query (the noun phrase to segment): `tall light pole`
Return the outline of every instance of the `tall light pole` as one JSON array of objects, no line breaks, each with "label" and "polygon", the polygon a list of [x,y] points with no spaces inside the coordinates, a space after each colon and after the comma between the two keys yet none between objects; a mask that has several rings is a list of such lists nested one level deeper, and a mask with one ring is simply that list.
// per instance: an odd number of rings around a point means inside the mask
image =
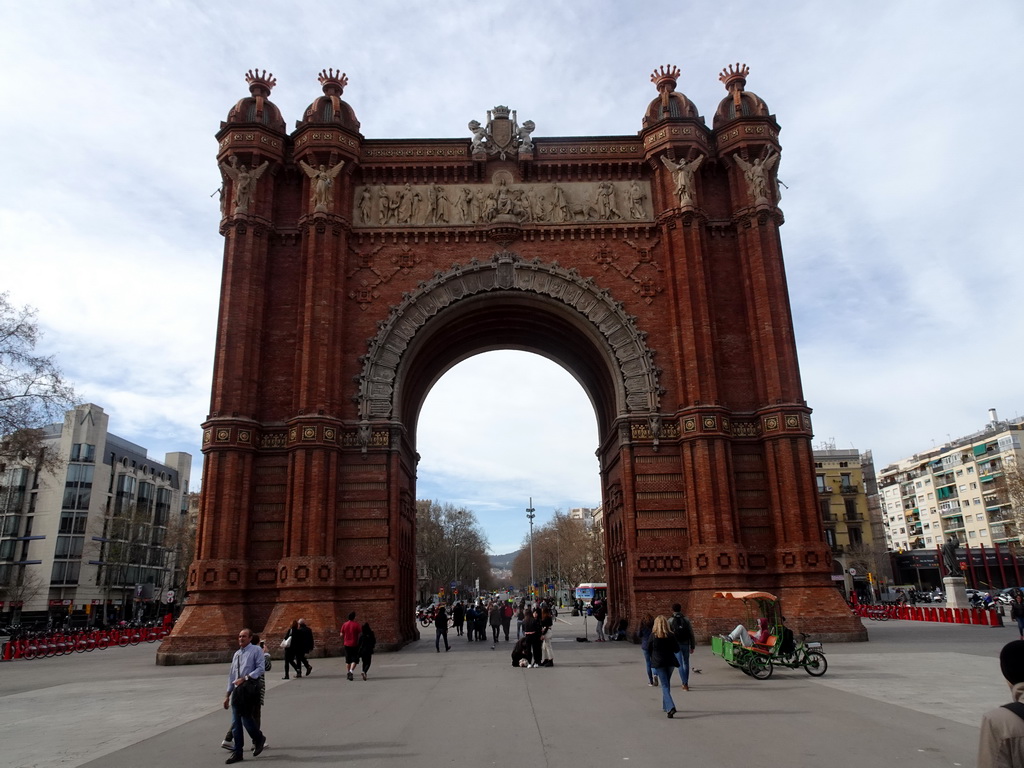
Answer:
[{"label": "tall light pole", "polygon": [[530,505],[526,511],[530,527],[530,560],[531,564],[530,585],[530,592],[532,596],[535,582],[534,573],[533,531],[533,521],[535,517],[535,510],[532,504],[532,497],[530,497]]}]

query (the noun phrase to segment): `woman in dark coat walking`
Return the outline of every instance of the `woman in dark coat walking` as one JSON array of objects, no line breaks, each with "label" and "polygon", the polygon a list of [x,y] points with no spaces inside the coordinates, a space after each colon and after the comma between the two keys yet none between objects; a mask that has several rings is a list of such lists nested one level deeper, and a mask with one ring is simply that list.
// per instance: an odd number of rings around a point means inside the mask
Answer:
[{"label": "woman in dark coat walking", "polygon": [[492,632],[492,643],[497,644],[500,635],[502,618],[502,606],[496,601],[491,603],[488,615],[489,622]]},{"label": "woman in dark coat walking", "polygon": [[465,618],[465,609],[461,602],[462,601],[457,601],[453,608],[451,618],[453,627],[456,631],[457,636],[461,636],[463,633],[463,625]]},{"label": "woman in dark coat walking", "polygon": [[298,661],[299,644],[302,640],[301,636],[298,632],[298,621],[294,620],[287,631],[284,640],[289,641],[288,647],[284,650],[285,664],[283,679],[288,680],[290,669],[294,669],[297,677],[302,677],[302,668]]},{"label": "woman in dark coat walking", "polygon": [[369,623],[363,623],[358,646],[359,654],[362,665],[362,679],[367,681],[367,673],[370,667],[375,646],[376,640],[375,636]]},{"label": "woman in dark coat walking", "polygon": [[668,719],[674,717],[676,710],[671,694],[671,678],[673,669],[677,668],[679,664],[677,656],[679,645],[669,628],[668,621],[665,616],[657,616],[654,622],[652,634],[649,644],[651,659],[651,667],[659,679],[662,691],[663,701],[663,709],[667,714]]}]

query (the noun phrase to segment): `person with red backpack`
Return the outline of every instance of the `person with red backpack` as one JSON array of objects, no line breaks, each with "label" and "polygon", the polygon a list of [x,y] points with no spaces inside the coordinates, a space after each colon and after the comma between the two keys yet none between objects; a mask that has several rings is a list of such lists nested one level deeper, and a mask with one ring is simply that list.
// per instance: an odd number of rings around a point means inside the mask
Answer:
[{"label": "person with red backpack", "polygon": [[507,601],[503,607],[501,621],[505,642],[509,641],[510,628],[512,619],[515,613],[511,601]]}]

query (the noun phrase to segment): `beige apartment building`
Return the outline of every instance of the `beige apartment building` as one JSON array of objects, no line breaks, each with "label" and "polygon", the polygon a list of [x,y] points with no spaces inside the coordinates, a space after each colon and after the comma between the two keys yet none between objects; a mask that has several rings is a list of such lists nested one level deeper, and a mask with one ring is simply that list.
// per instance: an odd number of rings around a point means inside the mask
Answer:
[{"label": "beige apartment building", "polygon": [[108,415],[96,404],[83,404],[67,412],[63,422],[44,427],[44,444],[60,459],[58,469],[41,471],[30,463],[7,467],[0,476],[0,613],[11,619],[21,614],[47,614],[56,619],[74,614],[92,623],[160,612],[174,600],[175,579],[181,579],[177,559],[181,536],[189,535],[188,495],[192,456],[184,452],[167,453],[162,463],[148,456],[147,449],[108,432]]},{"label": "beige apartment building", "polygon": [[1021,438],[1024,420],[999,421],[994,410],[990,410],[988,424],[982,430],[897,462],[884,468],[879,475],[879,485],[886,539],[891,550],[902,551],[939,548],[951,535],[956,535],[961,546],[990,548],[1005,544],[1015,546],[1020,543],[1020,534],[1014,521],[1012,490],[1015,476],[1019,478],[1022,466]]}]

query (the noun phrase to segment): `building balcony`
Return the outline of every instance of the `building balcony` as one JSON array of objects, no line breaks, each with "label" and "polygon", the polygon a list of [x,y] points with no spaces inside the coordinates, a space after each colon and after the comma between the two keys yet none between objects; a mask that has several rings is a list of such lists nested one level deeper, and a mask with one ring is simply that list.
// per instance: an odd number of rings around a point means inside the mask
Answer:
[{"label": "building balcony", "polygon": [[843,520],[847,522],[861,522],[865,519],[862,513],[856,512],[846,512],[844,515]]},{"label": "building balcony", "polygon": [[830,486],[818,486],[817,490],[820,496],[830,496],[833,492],[833,488]]},{"label": "building balcony", "polygon": [[855,494],[859,493],[860,488],[859,484],[845,484],[840,486],[840,493],[846,495]]}]

